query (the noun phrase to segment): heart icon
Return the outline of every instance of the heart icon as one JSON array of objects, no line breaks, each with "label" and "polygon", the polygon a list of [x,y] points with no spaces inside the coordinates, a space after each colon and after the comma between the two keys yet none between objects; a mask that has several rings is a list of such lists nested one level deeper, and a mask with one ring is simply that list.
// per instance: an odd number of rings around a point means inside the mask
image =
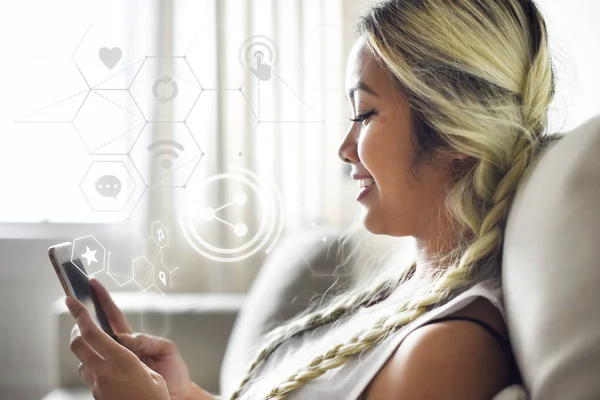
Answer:
[{"label": "heart icon", "polygon": [[122,50],[117,47],[110,49],[104,47],[99,50],[99,56],[101,60],[108,69],[112,69],[120,60],[122,56]]}]

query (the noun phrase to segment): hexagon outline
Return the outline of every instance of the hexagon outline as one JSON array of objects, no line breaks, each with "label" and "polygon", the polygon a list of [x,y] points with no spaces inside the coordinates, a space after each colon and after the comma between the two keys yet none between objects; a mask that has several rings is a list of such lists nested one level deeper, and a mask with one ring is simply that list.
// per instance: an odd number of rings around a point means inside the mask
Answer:
[{"label": "hexagon outline", "polygon": [[[153,286],[155,286],[154,279],[154,266],[145,256],[141,256],[132,260],[133,272],[133,280],[143,292],[145,292]],[[142,259],[144,259],[152,269],[152,273],[151,274],[152,278],[152,282],[145,290],[136,279],[135,276],[135,265],[136,261]]]},{"label": "hexagon outline", "polygon": [[[75,64],[77,69],[85,82],[89,89],[94,89],[98,86],[105,82],[126,71],[141,61],[141,60],[136,61],[135,63],[124,68],[119,71],[115,74],[111,76],[107,79],[101,82],[96,84],[93,88],[89,83],[86,77],[81,68],[77,62],[76,57],[75,57],[80,48],[84,41],[93,24],[90,24],[74,50],[70,57]],[[136,77],[141,67],[141,64],[140,67],[136,73]],[[121,88],[117,90],[122,90]]]},{"label": "hexagon outline", "polygon": [[[183,121],[149,121],[144,127],[132,145],[131,149],[128,156],[134,166],[140,177],[142,181],[146,185],[146,189],[151,186],[164,187],[181,187],[185,188],[190,179],[201,160],[205,154],[202,150],[195,137],[188,125]],[[155,183],[160,181],[166,177],[172,174],[176,169],[160,177],[149,182],[146,182],[146,179],[140,174],[135,162],[131,157],[131,152],[135,146],[137,142],[148,125],[153,124],[157,124],[159,123],[180,124],[184,126],[185,129],[191,138],[200,153],[200,157],[196,156],[193,158],[198,158],[188,177],[182,185],[158,185]],[[190,161],[186,162],[189,163]]]},{"label": "hexagon outline", "polygon": [[[164,123],[165,122],[176,122],[181,123],[186,121],[191,111],[195,106],[201,94],[205,90],[202,85],[188,61],[185,55],[181,56],[146,56],[139,69],[136,73],[130,84],[126,90],[129,92],[137,106],[147,123],[150,122]],[[132,87],[136,81],[138,76],[146,62],[149,58],[156,59],[182,59],[184,63],[187,67],[191,73],[198,85],[199,93],[191,104],[190,109],[183,120],[177,121],[149,120],[139,106],[136,99],[135,100],[135,95],[131,91]]]},{"label": "hexagon outline", "polygon": [[[88,236],[81,237],[74,239],[71,248],[71,258],[70,262],[81,272],[88,278],[93,276],[105,270],[106,262],[106,250],[103,245],[101,245],[99,241],[92,235],[86,235]],[[102,267],[101,269],[91,274],[88,274],[88,273],[81,270],[77,264],[73,262],[74,253],[75,247],[75,243],[79,240],[88,238],[90,237],[103,249]]]},{"label": "hexagon outline", "polygon": [[[110,252],[108,252],[107,269],[107,275],[108,275],[121,287],[133,281],[134,279],[133,277],[129,277],[122,275],[110,272]],[[122,284],[116,280],[116,278],[112,275],[115,275],[123,277],[128,279],[127,281]],[[133,272],[132,270],[132,274],[133,276]]]},{"label": "hexagon outline", "polygon": [[[160,247],[161,249],[165,247],[169,244],[169,233],[167,229],[164,224],[160,221],[155,221],[151,223],[151,227],[152,237],[155,241]],[[159,241],[158,242],[154,236],[155,231],[154,226],[158,224],[160,224],[160,226],[159,230],[161,229],[165,231],[166,232],[165,239],[166,237],[166,242],[163,246]]]},{"label": "hexagon outline", "polygon": [[[119,160],[94,160],[90,165],[84,176],[81,181],[79,186],[82,193],[84,197],[90,206],[91,210],[96,212],[100,211],[107,212],[122,212],[127,206],[133,194],[137,188],[137,184],[134,179],[129,170],[123,161]],[[86,178],[90,171],[94,163],[98,163],[120,163],[122,164],[134,185],[134,187],[124,204],[122,209],[118,210],[95,210],[90,201],[82,187],[81,187]]]},{"label": "hexagon outline", "polygon": [[119,155],[128,154],[148,123],[148,121],[131,92],[127,89],[116,89],[111,91],[120,91],[127,92],[128,96],[132,99],[139,113],[144,121],[143,124],[137,125],[132,128],[123,134],[111,139],[114,140],[122,135],[129,133],[129,131],[133,131],[139,129],[139,131],[136,136],[131,145],[127,150],[121,153],[97,153],[98,150],[106,145],[106,144],[96,149],[91,149],[88,145],[76,123],[77,116],[89,98],[90,93],[104,91],[101,89],[94,89],[90,88],[79,108],[73,117],[71,122],[77,133],[77,134],[90,155]]}]

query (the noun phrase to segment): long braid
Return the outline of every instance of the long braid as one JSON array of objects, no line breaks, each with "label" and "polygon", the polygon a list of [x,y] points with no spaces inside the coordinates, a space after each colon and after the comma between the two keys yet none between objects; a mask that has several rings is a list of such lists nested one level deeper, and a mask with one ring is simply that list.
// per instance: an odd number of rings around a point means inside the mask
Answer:
[{"label": "long braid", "polygon": [[347,362],[352,356],[370,348],[382,341],[399,328],[415,320],[428,311],[430,306],[440,303],[441,295],[431,295],[421,300],[421,306],[414,310],[408,310],[405,305],[401,311],[396,311],[392,317],[381,317],[372,327],[363,330],[354,335],[348,342],[334,346],[322,355],[316,357],[304,368],[289,376],[286,381],[272,389],[265,398],[284,399],[288,393],[297,389],[307,382],[319,377],[329,370],[340,366]]},{"label": "long braid", "polygon": [[404,273],[399,276],[393,276],[357,294],[349,296],[342,296],[332,305],[324,309],[313,312],[299,319],[294,320],[291,325],[284,325],[269,332],[267,336],[267,342],[257,353],[254,360],[248,365],[246,374],[239,385],[238,389],[232,394],[231,399],[233,400],[239,397],[246,383],[250,380],[255,369],[259,365],[264,361],[284,342],[294,336],[304,331],[317,328],[318,327],[337,320],[348,315],[353,311],[363,306],[368,307],[373,305],[387,298],[392,292],[396,288],[413,275],[417,264],[413,263]]}]

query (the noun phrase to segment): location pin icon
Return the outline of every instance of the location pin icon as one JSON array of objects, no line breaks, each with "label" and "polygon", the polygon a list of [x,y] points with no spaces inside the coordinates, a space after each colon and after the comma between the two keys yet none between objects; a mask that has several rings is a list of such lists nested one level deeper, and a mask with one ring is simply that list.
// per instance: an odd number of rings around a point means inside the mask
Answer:
[{"label": "location pin icon", "polygon": [[166,287],[167,283],[166,285],[166,276],[164,272],[165,271],[160,271],[159,274],[159,278],[161,282],[162,282],[165,287]]}]

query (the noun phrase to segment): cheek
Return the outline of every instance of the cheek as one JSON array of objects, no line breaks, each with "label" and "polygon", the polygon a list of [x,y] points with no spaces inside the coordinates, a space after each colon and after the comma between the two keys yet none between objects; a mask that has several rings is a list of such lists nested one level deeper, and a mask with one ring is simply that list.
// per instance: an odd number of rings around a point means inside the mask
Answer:
[{"label": "cheek", "polygon": [[402,179],[406,172],[410,158],[410,149],[406,149],[401,137],[393,131],[374,128],[365,130],[361,134],[357,146],[359,158],[364,166],[375,178],[381,187],[385,182]]},{"label": "cheek", "polygon": [[372,164],[377,164],[377,160],[380,159],[383,151],[381,137],[381,132],[374,128],[367,128],[363,127],[360,133],[357,145],[357,150],[359,158],[364,166],[374,175],[375,171],[371,170],[371,166],[376,167]]}]

